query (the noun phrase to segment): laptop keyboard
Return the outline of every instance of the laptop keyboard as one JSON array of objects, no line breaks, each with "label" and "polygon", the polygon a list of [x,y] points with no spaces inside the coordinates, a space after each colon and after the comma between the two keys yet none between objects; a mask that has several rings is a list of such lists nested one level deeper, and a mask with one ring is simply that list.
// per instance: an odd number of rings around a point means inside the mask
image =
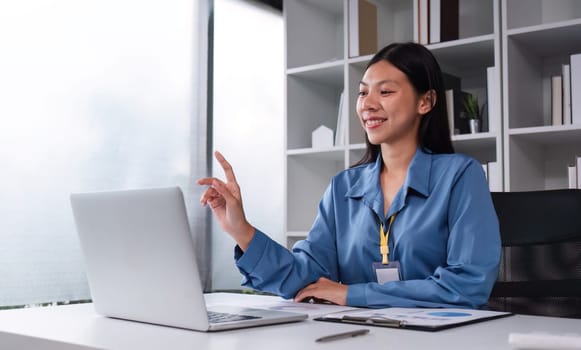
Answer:
[{"label": "laptop keyboard", "polygon": [[208,311],[208,318],[210,323],[221,323],[237,321],[255,319],[257,319],[261,317],[245,315],[237,314],[224,313],[211,311]]}]

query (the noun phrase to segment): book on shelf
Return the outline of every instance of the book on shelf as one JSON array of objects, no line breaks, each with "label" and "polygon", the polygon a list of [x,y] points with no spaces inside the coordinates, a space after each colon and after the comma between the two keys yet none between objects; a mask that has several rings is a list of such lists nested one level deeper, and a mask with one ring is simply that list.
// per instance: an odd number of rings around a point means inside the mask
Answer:
[{"label": "book on shelf", "polygon": [[562,64],[562,80],[563,108],[562,106],[563,112],[563,124],[567,125],[572,124],[571,105],[571,75],[570,77],[571,72],[569,64]]},{"label": "book on shelf", "polygon": [[441,26],[440,19],[441,21],[441,4],[442,0],[429,0],[429,44],[441,42],[441,36],[440,32]]},{"label": "book on shelf", "polygon": [[563,125],[563,113],[562,106],[563,102],[562,85],[562,78],[559,74],[559,76],[551,76],[551,121],[552,125]]},{"label": "book on shelf", "polygon": [[571,189],[576,189],[580,187],[578,187],[577,176],[577,167],[574,165],[568,165],[568,188]]},{"label": "book on shelf", "polygon": [[570,71],[571,93],[571,102],[572,124],[581,124],[581,53],[570,55]]},{"label": "book on shelf", "polygon": [[440,41],[443,42],[448,41],[455,40],[459,39],[459,0],[440,0]]},{"label": "book on shelf", "polygon": [[413,25],[412,23],[413,31],[413,41],[420,44],[419,37],[419,0],[413,0],[412,3]]},{"label": "book on shelf", "polygon": [[457,134],[455,133],[464,134],[470,132],[468,123],[465,119],[461,118],[461,113],[464,109],[463,102],[467,94],[468,93],[462,91],[461,86],[461,79],[451,74],[442,72],[444,87],[445,90],[452,90],[452,93],[447,93],[446,100],[448,113],[453,114],[453,128],[451,127],[452,134]]},{"label": "book on shelf", "polygon": [[488,163],[482,163],[481,165],[485,176],[488,182]]},{"label": "book on shelf", "polygon": [[430,44],[458,39],[459,29],[458,31],[459,19],[459,5],[458,0],[429,0],[428,9],[429,7],[429,42]]},{"label": "book on shelf", "polygon": [[366,0],[349,0],[349,10],[348,14],[349,28],[349,57],[355,57],[367,55],[375,53],[378,49],[377,14],[377,10],[376,5]]},{"label": "book on shelf", "polygon": [[451,135],[453,135],[457,134],[457,130],[459,132],[455,127],[454,122],[454,90],[452,89],[447,89],[449,90],[445,90],[446,104],[447,112],[449,127]]},{"label": "book on shelf", "polygon": [[338,109],[337,116],[337,125],[335,135],[335,139],[334,141],[335,145],[345,145],[346,128],[345,124],[346,120],[345,112],[346,112],[344,97],[344,92],[341,92],[340,96]]},{"label": "book on shelf", "polygon": [[581,156],[577,156],[579,157],[576,157],[576,170],[577,188],[580,189],[581,189]]},{"label": "book on shelf", "polygon": [[573,164],[568,164],[567,166],[568,186],[566,186],[570,189],[581,189],[581,156],[576,156]]},{"label": "book on shelf", "polygon": [[490,132],[498,132],[501,128],[501,103],[499,74],[498,68],[494,66],[490,67],[487,67],[487,96],[488,124],[488,128]]},{"label": "book on shelf", "polygon": [[416,14],[415,18],[416,18],[414,31],[416,42],[420,44],[425,45],[429,44],[429,0],[414,0],[414,13]]},{"label": "book on shelf", "polygon": [[486,165],[485,174],[486,174],[490,192],[503,192],[502,177],[501,170],[498,162],[493,161],[483,164],[483,169]]}]

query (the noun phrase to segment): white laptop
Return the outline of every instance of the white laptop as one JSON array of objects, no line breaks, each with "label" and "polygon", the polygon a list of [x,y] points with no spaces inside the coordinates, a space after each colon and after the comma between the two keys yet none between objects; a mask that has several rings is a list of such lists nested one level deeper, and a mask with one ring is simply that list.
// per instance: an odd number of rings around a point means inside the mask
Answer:
[{"label": "white laptop", "polygon": [[182,191],[178,187],[166,188],[71,194],[71,204],[84,258],[86,271],[94,307],[98,313],[110,317],[202,331],[214,331],[304,320],[309,315],[275,310],[225,307],[215,310],[207,310],[200,279],[192,237],[189,228]]}]

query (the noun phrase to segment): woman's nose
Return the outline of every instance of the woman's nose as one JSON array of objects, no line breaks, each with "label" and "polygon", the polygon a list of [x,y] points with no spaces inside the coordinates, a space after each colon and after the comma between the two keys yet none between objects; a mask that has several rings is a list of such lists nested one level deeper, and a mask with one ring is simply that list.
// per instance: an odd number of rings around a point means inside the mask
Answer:
[{"label": "woman's nose", "polygon": [[378,95],[372,92],[369,92],[364,98],[363,96],[362,106],[364,110],[373,110],[377,109],[378,101],[377,96]]}]

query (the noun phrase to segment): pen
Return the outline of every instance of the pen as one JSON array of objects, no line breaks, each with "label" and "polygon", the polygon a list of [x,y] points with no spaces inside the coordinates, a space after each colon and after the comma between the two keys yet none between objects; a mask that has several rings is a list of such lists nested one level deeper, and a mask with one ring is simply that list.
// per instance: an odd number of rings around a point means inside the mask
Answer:
[{"label": "pen", "polygon": [[326,342],[345,338],[349,338],[367,334],[368,332],[369,334],[369,329],[359,329],[359,330],[344,332],[321,337],[315,340],[317,342]]}]

